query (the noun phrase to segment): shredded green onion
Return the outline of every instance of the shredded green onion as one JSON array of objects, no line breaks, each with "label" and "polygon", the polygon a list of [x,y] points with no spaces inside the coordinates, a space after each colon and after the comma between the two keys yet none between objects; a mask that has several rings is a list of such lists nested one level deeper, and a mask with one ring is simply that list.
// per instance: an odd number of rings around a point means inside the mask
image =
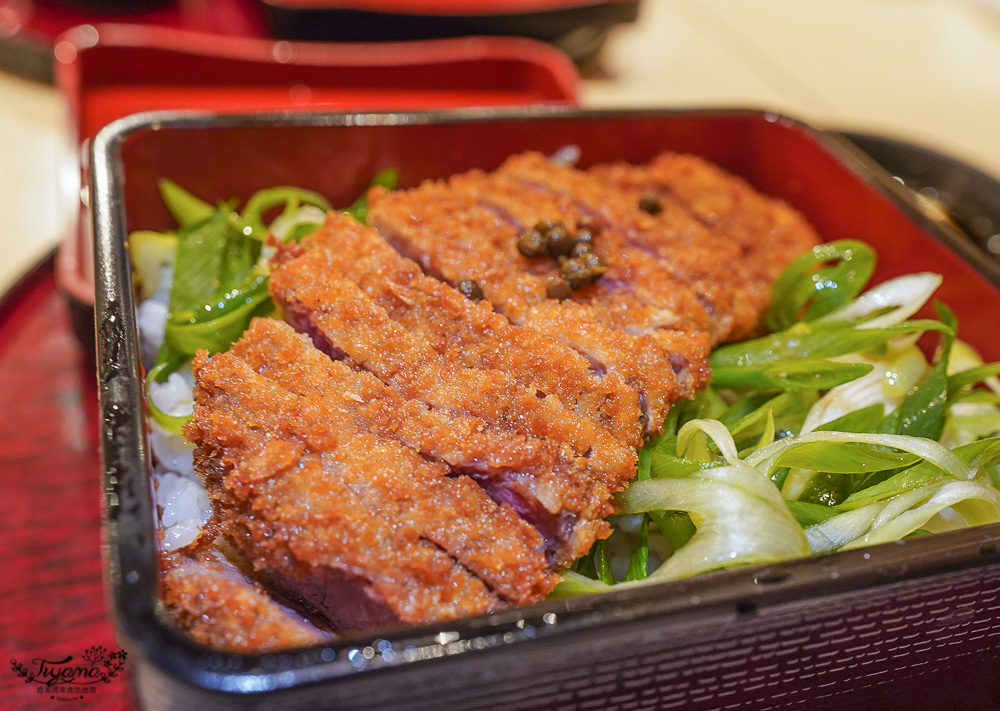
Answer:
[{"label": "shredded green onion", "polygon": [[294,187],[286,186],[262,190],[254,194],[247,202],[243,210],[239,215],[232,218],[233,226],[236,230],[244,235],[260,242],[266,241],[268,230],[264,222],[265,214],[270,210],[280,205],[313,205],[324,211],[329,211],[331,207],[328,201],[322,196],[315,192]]},{"label": "shredded green onion", "polygon": [[173,434],[181,434],[183,427],[191,416],[178,416],[165,413],[157,406],[154,399],[149,392],[149,387],[152,383],[161,382],[166,379],[170,373],[175,371],[183,361],[175,362],[167,360],[156,366],[146,374],[147,392],[147,401],[149,414],[155,423],[165,430]]},{"label": "shredded green onion", "polygon": [[799,321],[808,321],[829,313],[854,298],[864,287],[874,270],[875,254],[871,247],[861,242],[850,240],[842,240],[819,245],[792,263],[776,281],[772,289],[772,305],[764,317],[764,323],[772,331],[785,329]]},{"label": "shredded green onion", "polygon": [[[146,257],[134,266],[145,299],[157,289],[160,269],[172,266],[168,313],[163,340],[147,377],[147,383],[162,382],[187,363],[201,349],[211,354],[225,350],[241,336],[253,318],[275,310],[268,293],[268,259],[274,248],[264,244],[270,234],[280,241],[298,241],[318,229],[331,207],[326,198],[312,191],[290,186],[263,189],[251,196],[240,212],[235,212],[236,200],[214,206],[165,178],[158,183],[162,200],[179,227],[172,233],[137,232],[129,237]],[[168,415],[157,407],[152,397],[147,397],[150,416],[161,427],[178,435],[190,417]],[[371,184],[393,189],[398,181],[398,171],[390,168],[377,174]],[[367,192],[345,211],[363,222],[367,217]],[[269,226],[264,221],[280,207],[280,212]]]},{"label": "shredded green onion", "polygon": [[[377,173],[370,183],[369,188],[380,186],[392,190],[397,188],[399,177],[399,171],[395,168],[388,168]],[[368,211],[368,189],[350,206],[342,211],[362,223],[367,223]]]},{"label": "shredded green onion", "polygon": [[168,179],[161,179],[158,184],[163,201],[180,228],[186,228],[207,220],[215,211],[212,205],[208,204]]},{"label": "shredded green onion", "polygon": [[[937,274],[915,274],[892,279],[861,294],[875,267],[874,252],[861,242],[845,241],[820,246],[791,265],[774,286],[772,304],[764,322],[773,332],[755,340],[723,346],[711,353],[712,384],[692,401],[674,405],[661,433],[640,449],[638,477],[618,496],[621,514],[643,514],[638,534],[616,530],[612,536],[632,537],[628,571],[618,582],[598,573],[590,555],[565,574],[555,595],[586,594],[680,578],[720,569],[774,562],[908,538],[957,526],[1000,522],[1000,364],[984,364],[972,348],[955,340],[959,324],[947,307],[936,303],[937,319],[909,320],[925,305],[942,281]],[[935,333],[940,343],[930,364],[916,344],[925,333]],[[664,560],[652,563],[653,538],[671,551]]]}]

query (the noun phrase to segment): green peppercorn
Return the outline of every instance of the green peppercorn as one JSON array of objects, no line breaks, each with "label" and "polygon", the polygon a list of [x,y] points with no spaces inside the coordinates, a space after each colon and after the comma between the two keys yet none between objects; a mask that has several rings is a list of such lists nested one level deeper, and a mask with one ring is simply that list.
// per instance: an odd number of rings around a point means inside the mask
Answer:
[{"label": "green peppercorn", "polygon": [[561,278],[553,276],[549,276],[547,280],[546,289],[546,297],[561,300],[569,299],[572,294],[569,284]]},{"label": "green peppercorn", "polygon": [[582,288],[589,284],[593,279],[592,270],[586,259],[581,257],[566,259],[559,267],[559,276],[566,281],[573,290]]},{"label": "green peppercorn", "polygon": [[545,255],[548,250],[549,241],[546,235],[541,232],[537,229],[530,229],[521,233],[518,237],[517,246],[520,253],[526,257],[537,257]]},{"label": "green peppercorn", "polygon": [[656,215],[663,211],[663,205],[655,193],[646,193],[641,198],[639,202],[639,208],[651,215]]},{"label": "green peppercorn", "polygon": [[534,229],[547,236],[548,233],[555,227],[561,223],[559,223],[550,219],[543,219],[536,222]]},{"label": "green peppercorn", "polygon": [[592,244],[595,239],[595,232],[588,229],[578,229],[576,235],[576,239],[577,243],[583,243]]},{"label": "green peppercorn", "polygon": [[457,289],[465,296],[471,300],[475,301],[479,301],[484,298],[484,294],[478,282],[470,279],[463,279],[457,283]]},{"label": "green peppercorn", "polygon": [[562,256],[569,254],[576,240],[572,234],[561,224],[556,224],[548,232],[548,250],[551,255],[555,257]]},{"label": "green peppercorn", "polygon": [[596,280],[607,271],[607,266],[599,256],[591,251],[580,256],[584,259],[591,270],[592,276],[592,280]]},{"label": "green peppercorn", "polygon": [[578,239],[573,245],[569,257],[580,257],[593,252],[592,242],[588,241],[582,241]]}]

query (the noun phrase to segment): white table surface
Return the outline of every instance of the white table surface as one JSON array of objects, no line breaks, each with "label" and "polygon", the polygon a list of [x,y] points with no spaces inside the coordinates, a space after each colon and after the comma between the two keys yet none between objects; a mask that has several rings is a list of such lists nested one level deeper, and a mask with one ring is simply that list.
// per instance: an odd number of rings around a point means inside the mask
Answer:
[{"label": "white table surface", "polygon": [[[1000,0],[644,0],[637,23],[617,29],[602,51],[600,76],[584,81],[582,103],[595,107],[699,107],[736,106],[778,110],[822,127],[858,130],[912,141],[959,158],[1000,178]],[[72,201],[72,157],[63,102],[56,90],[0,73],[0,293],[56,244],[66,232]]]}]

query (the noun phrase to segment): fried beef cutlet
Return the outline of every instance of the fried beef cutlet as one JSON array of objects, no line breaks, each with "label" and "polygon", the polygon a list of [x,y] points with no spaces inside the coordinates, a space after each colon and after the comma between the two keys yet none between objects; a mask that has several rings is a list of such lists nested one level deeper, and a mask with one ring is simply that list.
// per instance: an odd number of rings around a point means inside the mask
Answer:
[{"label": "fried beef cutlet", "polygon": [[[397,250],[417,262],[430,275],[455,285],[464,278],[474,279],[480,284],[487,299],[514,323],[529,323],[535,307],[553,301],[547,294],[549,279],[537,267],[547,269],[551,264],[522,256],[517,249],[517,238],[523,227],[509,213],[452,188],[451,182],[429,180],[410,190],[391,192],[376,188],[369,193],[371,225]],[[627,280],[608,278],[585,293],[575,294],[572,303],[586,304],[594,322],[616,329],[627,329],[632,333],[648,333],[660,328],[701,331],[708,325],[704,307],[688,293],[668,304],[647,305],[634,298]],[[464,177],[470,181],[485,178],[487,174],[474,171]]]},{"label": "fried beef cutlet", "polygon": [[367,372],[353,369],[343,361],[333,360],[314,347],[309,340],[281,322],[261,319],[253,322],[247,336],[234,344],[233,352],[261,374],[297,395],[325,398],[351,413],[358,428],[395,440],[416,451],[429,460],[442,462],[455,472],[519,470],[533,465],[555,466],[559,451],[553,443],[497,430],[481,418],[464,415],[454,415],[404,396]]},{"label": "fried beef cutlet", "polygon": [[325,224],[301,245],[282,245],[276,259],[281,263],[299,256],[329,274],[355,282],[394,320],[415,336],[426,341],[438,355],[455,365],[484,370],[502,369],[522,385],[558,399],[579,414],[597,421],[623,443],[637,447],[642,443],[641,415],[637,393],[613,372],[598,377],[580,354],[536,330],[514,326],[504,317],[494,312],[488,302],[474,302],[440,281],[424,275],[417,264],[397,253],[373,231],[347,216],[331,212]]},{"label": "fried beef cutlet", "polygon": [[[271,275],[270,292],[294,327],[259,318],[228,353],[196,358],[196,408],[188,431],[224,533],[264,580],[337,630],[446,619],[537,601],[553,589],[556,574],[607,534],[612,495],[631,479],[643,433],[657,430],[676,399],[692,396],[708,377],[707,355],[712,344],[751,333],[767,304],[768,288],[782,268],[818,240],[798,214],[698,158],[663,153],[650,166],[606,165],[580,171],[529,153],[511,157],[494,174],[474,171],[392,194],[378,187],[369,193],[371,229],[337,213],[302,244],[280,245]],[[173,562],[164,578],[175,616],[212,644],[252,650],[269,628],[256,611],[289,626],[279,646],[307,643],[320,632],[276,603],[268,608],[258,587],[237,586],[209,551]],[[546,291],[559,262],[548,256],[527,258],[517,251],[518,234],[542,219],[599,230],[593,248],[609,267],[601,279],[560,300]],[[238,610],[218,612],[216,598],[194,596],[190,583],[215,579],[241,601]],[[478,304],[451,288],[467,277],[477,281],[487,300]]]},{"label": "fried beef cutlet", "polygon": [[[641,250],[635,249],[612,231],[604,229],[591,248],[601,256],[607,268],[601,279],[577,291],[574,297],[600,306],[612,313],[619,303],[631,304],[631,313],[673,314],[675,323],[687,329],[712,332],[714,305],[686,281],[678,279],[665,265]],[[552,256],[526,257],[518,253],[517,236],[540,222],[552,221],[561,223],[575,233],[581,217],[590,213],[581,210],[574,200],[551,189],[524,183],[513,174],[472,172],[450,177],[447,186],[457,194],[467,196],[486,209],[496,212],[513,230],[515,237],[505,242],[502,247],[521,267],[532,272],[555,273],[559,264]],[[629,324],[634,328],[654,329],[673,326],[657,318],[643,324],[637,320]]]},{"label": "fried beef cutlet", "polygon": [[[354,371],[343,362],[330,359],[284,323],[259,318],[231,351],[244,360],[257,372],[296,394],[332,404],[350,414],[355,429],[393,440],[419,453],[425,459],[444,463],[450,469],[448,478],[433,483],[445,495],[451,495],[463,512],[458,522],[441,522],[450,535],[435,535],[434,541],[449,551],[474,549],[475,555],[455,555],[507,601],[523,603],[543,596],[553,584],[542,549],[551,555],[568,543],[561,539],[560,519],[538,505],[527,511],[527,493],[519,508],[543,533],[544,539],[510,507],[496,504],[470,479],[504,482],[512,472],[520,474],[510,482],[519,491],[530,492],[530,470],[542,467],[557,467],[560,453],[553,443],[497,431],[479,417],[453,416],[401,395],[367,372]],[[498,553],[493,547],[503,540],[504,551]],[[474,527],[465,522],[472,518],[480,520]],[[460,540],[464,531],[470,540]]]},{"label": "fried beef cutlet", "polygon": [[553,442],[560,451],[552,466],[539,463],[518,471],[503,471],[499,480],[491,470],[475,475],[497,500],[534,511],[545,511],[559,520],[554,565],[562,567],[587,550],[596,539],[610,532],[603,518],[612,512],[609,497],[634,475],[636,453],[595,422],[568,409],[556,398],[545,398],[499,370],[478,370],[452,364],[435,353],[432,347],[397,324],[353,282],[328,278],[324,269],[313,261],[305,259],[283,262],[272,274],[269,289],[292,323],[323,341],[329,351],[344,355],[353,365],[368,371],[405,396],[455,416],[479,417],[497,432]]},{"label": "fried beef cutlet", "polygon": [[371,223],[392,246],[418,263],[427,273],[454,286],[467,277],[475,279],[494,308],[516,324],[529,326],[576,350],[588,360],[596,372],[615,372],[639,393],[645,431],[658,430],[671,404],[679,397],[691,396],[708,377],[707,358],[710,342],[707,333],[672,330],[682,322],[678,313],[646,306],[623,290],[605,300],[585,301],[551,299],[546,296],[546,277],[530,272],[516,248],[517,228],[472,198],[458,194],[443,182],[428,181],[413,189],[395,194],[375,189],[369,193]]},{"label": "fried beef cutlet", "polygon": [[588,171],[590,175],[607,185],[626,190],[656,195],[664,209],[680,207],[707,227],[732,239],[740,250],[737,261],[746,280],[741,289],[742,302],[750,307],[739,320],[730,338],[744,337],[752,333],[760,316],[768,306],[771,284],[789,263],[820,241],[819,236],[802,215],[781,201],[762,194],[743,180],[696,156],[665,151],[647,165],[619,163],[596,166]]},{"label": "fried beef cutlet", "polygon": [[556,164],[537,152],[512,156],[484,180],[469,182],[464,175],[451,178],[449,183],[457,189],[475,189],[482,200],[497,205],[518,220],[522,230],[543,219],[556,219],[574,227],[585,216],[600,231],[592,246],[609,267],[603,278],[623,274],[619,278],[640,302],[653,306],[676,301],[678,311],[694,315],[696,307],[705,310],[705,317],[692,322],[718,342],[728,337],[742,306],[738,291],[740,283],[740,250],[730,237],[705,227],[680,206],[657,206],[660,211],[643,209],[643,191],[603,181],[565,164]]},{"label": "fried beef cutlet", "polygon": [[427,462],[412,450],[369,433],[353,433],[350,418],[332,404],[296,395],[261,375],[232,353],[196,357],[195,412],[186,434],[197,444],[196,461],[221,519],[224,532],[244,558],[287,595],[330,620],[335,629],[355,629],[397,620],[415,623],[498,610],[504,604],[485,584],[437,543],[455,534],[459,541],[484,523],[463,515],[454,493],[434,484],[448,481],[445,467]]},{"label": "fried beef cutlet", "polygon": [[588,359],[596,372],[609,371],[618,375],[637,391],[644,429],[647,434],[659,431],[670,408],[678,399],[693,397],[708,380],[710,371],[707,359],[710,349],[708,334],[695,332],[662,329],[653,334],[636,335],[623,328],[612,328],[594,321],[588,305],[575,302],[550,300],[533,309],[528,325],[535,330],[553,335]]},{"label": "fried beef cutlet", "polygon": [[163,602],[169,615],[198,642],[214,649],[230,652],[258,653],[310,645],[331,640],[333,636],[286,606],[274,600],[266,589],[248,576],[218,550],[203,550],[193,556],[182,552],[163,555],[161,585]]}]

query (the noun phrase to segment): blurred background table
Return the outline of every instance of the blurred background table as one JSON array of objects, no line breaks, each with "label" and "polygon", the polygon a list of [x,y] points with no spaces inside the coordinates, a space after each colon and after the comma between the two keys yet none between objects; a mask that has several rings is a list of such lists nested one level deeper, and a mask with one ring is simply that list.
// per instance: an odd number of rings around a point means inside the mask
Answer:
[{"label": "blurred background table", "polygon": [[[583,67],[582,104],[593,107],[675,107],[740,106],[777,110],[825,127],[880,134],[914,142],[955,157],[996,176],[1000,174],[1000,5],[994,0],[841,0],[835,3],[792,0],[644,0],[636,22],[615,29],[598,57]],[[75,196],[66,166],[73,165],[63,102],[56,90],[0,72],[0,292],[55,245],[67,229],[68,216]]]},{"label": "blurred background table", "polygon": [[[1000,7],[995,0],[844,0],[834,3],[805,0],[646,0],[640,7],[638,21],[615,29],[598,57],[583,67],[582,104],[594,107],[633,107],[744,106],[785,112],[821,126],[880,134],[910,141],[953,156],[998,177],[1000,173]],[[0,292],[56,244],[66,230],[73,199],[72,182],[59,178],[72,163],[63,102],[56,90],[0,72]]]}]

